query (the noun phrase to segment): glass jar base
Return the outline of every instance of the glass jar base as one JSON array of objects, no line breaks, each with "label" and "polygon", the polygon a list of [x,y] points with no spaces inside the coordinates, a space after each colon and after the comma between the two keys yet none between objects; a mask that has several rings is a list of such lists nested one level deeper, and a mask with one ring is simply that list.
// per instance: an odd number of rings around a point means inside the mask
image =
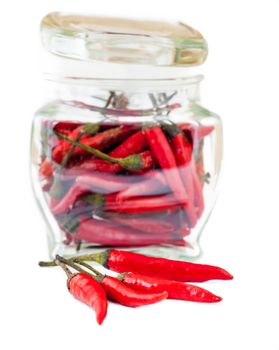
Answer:
[{"label": "glass jar base", "polygon": [[49,239],[49,254],[51,259],[54,259],[57,254],[66,257],[71,257],[76,255],[80,255],[92,253],[98,253],[106,249],[118,249],[132,251],[138,253],[152,256],[157,257],[167,258],[177,260],[193,260],[199,257],[202,252],[200,246],[198,242],[192,243],[190,247],[159,246],[133,247],[114,247],[94,246],[86,244],[82,244],[78,247],[71,245],[64,244],[66,243],[50,241]]}]

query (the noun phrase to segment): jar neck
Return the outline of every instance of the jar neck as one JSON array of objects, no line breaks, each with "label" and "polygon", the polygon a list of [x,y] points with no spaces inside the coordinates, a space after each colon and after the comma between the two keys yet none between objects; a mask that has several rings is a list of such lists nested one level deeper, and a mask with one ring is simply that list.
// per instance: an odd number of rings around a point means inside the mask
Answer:
[{"label": "jar neck", "polygon": [[203,77],[199,75],[185,78],[169,79],[110,79],[74,78],[53,76],[47,75],[46,79],[48,83],[48,98],[51,100],[58,99],[66,103],[79,103],[94,106],[98,108],[109,108],[117,110],[127,109],[132,110],[172,109],[181,108],[187,108],[190,103],[199,101],[199,86]]}]

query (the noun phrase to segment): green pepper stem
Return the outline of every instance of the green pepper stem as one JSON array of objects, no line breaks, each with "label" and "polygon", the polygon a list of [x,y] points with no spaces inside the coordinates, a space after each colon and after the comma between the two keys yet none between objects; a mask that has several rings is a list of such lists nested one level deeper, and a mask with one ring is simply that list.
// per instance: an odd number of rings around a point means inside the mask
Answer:
[{"label": "green pepper stem", "polygon": [[127,170],[135,171],[139,171],[141,169],[142,165],[142,160],[141,156],[137,154],[129,156],[125,158],[115,158],[108,155],[96,149],[72,139],[65,135],[57,132],[54,133],[60,138],[72,143],[73,145],[83,149],[84,150],[96,156],[96,157],[109,162],[112,163],[117,164],[123,168]]},{"label": "green pepper stem", "polygon": [[56,261],[43,262],[45,261],[40,261],[39,264],[40,267],[54,267],[58,265],[54,262]]},{"label": "green pepper stem", "polygon": [[83,261],[81,261],[78,259],[73,259],[73,262],[82,266],[93,272],[98,278],[98,276],[102,277],[102,275],[98,270],[94,268],[90,265]]},{"label": "green pepper stem", "polygon": [[[72,267],[76,269],[77,265],[74,262],[78,260],[80,262],[88,261],[92,261],[96,262],[105,267],[107,267],[107,264],[109,256],[109,250],[105,250],[105,251],[98,253],[89,254],[77,256],[71,257],[73,258],[66,259],[60,256],[56,256],[56,259],[61,261],[66,264],[70,266],[70,264],[74,265]],[[40,261],[39,264],[40,267],[52,267],[57,266],[56,262],[54,261],[47,261],[49,262]],[[81,271],[84,272],[84,270]]]},{"label": "green pepper stem", "polygon": [[101,282],[101,281],[104,277],[104,276],[88,264],[79,262],[79,263],[85,267],[89,270],[95,273],[94,274],[94,275],[81,268],[78,264],[73,261],[73,257],[72,259],[66,259],[58,255],[56,257],[56,262],[57,260],[59,261],[66,265],[67,265],[73,268],[79,272],[82,273],[86,274],[95,279],[96,281]]},{"label": "green pepper stem", "polygon": [[[69,150],[65,155],[62,160],[61,165],[62,168],[64,168],[67,164],[76,146],[73,144],[72,144]],[[77,136],[76,140],[78,143],[84,134],[84,132],[79,132],[78,136]]]},{"label": "green pepper stem", "polygon": [[74,275],[68,268],[65,264],[58,259],[56,259],[55,262],[56,265],[61,267],[64,271],[66,274],[68,278],[68,280],[72,278]]}]

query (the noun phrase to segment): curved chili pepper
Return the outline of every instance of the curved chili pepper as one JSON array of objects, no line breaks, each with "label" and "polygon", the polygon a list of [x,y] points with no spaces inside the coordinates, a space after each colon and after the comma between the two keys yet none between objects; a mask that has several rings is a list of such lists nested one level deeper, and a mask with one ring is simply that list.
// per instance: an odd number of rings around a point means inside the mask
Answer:
[{"label": "curved chili pepper", "polygon": [[156,234],[144,234],[144,233],[134,229],[126,227],[121,227],[111,223],[104,221],[91,218],[92,219],[82,220],[77,229],[77,233],[73,235],[73,240],[78,240],[100,244],[106,246],[145,246],[155,244],[164,244],[181,245],[185,246],[186,242],[180,238],[176,239],[175,235],[165,234],[161,233],[160,235]]},{"label": "curved chili pepper", "polygon": [[[75,139],[76,141],[80,141],[88,136],[93,136],[98,132],[100,128],[100,124],[92,124],[88,123],[90,124],[85,124],[79,127],[72,132],[71,137]],[[65,167],[69,161],[74,151],[76,146],[73,144],[71,144],[69,149],[64,156],[61,162],[61,167]],[[76,135],[74,135],[74,132],[76,132]]]},{"label": "curved chili pepper", "polygon": [[133,154],[140,153],[147,149],[148,145],[142,131],[139,131],[130,136],[117,147],[109,153],[110,156],[118,158],[124,158],[128,156]]},{"label": "curved chili pepper", "polygon": [[[69,142],[65,140],[60,140],[60,143],[53,149],[52,153],[52,157],[57,163],[66,162],[65,158],[69,158],[73,151],[75,146],[73,145]],[[86,124],[84,125],[80,125],[75,128],[68,133],[61,133],[63,134],[74,140],[79,141],[85,139],[88,135],[84,132],[87,126],[88,125],[93,125],[93,129],[94,129],[93,135],[94,135],[98,128],[96,125],[92,124]],[[54,128],[55,133],[60,133],[60,128]]]},{"label": "curved chili pepper", "polygon": [[202,282],[213,279],[228,280],[232,279],[233,277],[228,271],[216,266],[179,261],[169,259],[146,256],[141,254],[131,252],[112,249],[99,253],[84,256],[88,260],[96,261],[112,270],[119,272],[133,272],[143,274],[149,276],[167,279],[184,282]]},{"label": "curved chili pepper", "polygon": [[181,179],[177,166],[175,156],[167,139],[163,131],[159,126],[149,128],[145,128],[144,132],[146,137],[153,155],[163,170],[169,186],[172,190],[175,197],[179,200],[184,199],[188,202],[185,203],[185,210],[189,219],[190,223],[192,227],[196,224],[196,216],[186,190]]},{"label": "curved chili pepper", "polygon": [[153,304],[162,301],[168,297],[168,292],[164,291],[156,293],[145,293],[131,288],[126,285],[116,278],[110,276],[106,276],[102,279],[101,283],[107,294],[108,298],[112,300],[125,306],[132,307],[138,307]]},{"label": "curved chili pepper", "polygon": [[107,313],[107,308],[108,306],[106,294],[102,286],[95,280],[91,277],[86,274],[78,273],[71,277],[68,282],[68,286],[69,290],[73,296],[82,302],[86,304],[95,310],[97,322],[101,325],[105,318]]},{"label": "curved chili pepper", "polygon": [[135,273],[125,273],[117,277],[123,282],[123,283],[132,288],[146,292],[157,293],[165,291],[168,293],[168,298],[173,299],[184,300],[196,302],[203,302],[210,303],[219,302],[223,299],[216,295],[205,289],[191,284],[170,280],[169,280],[147,276]]},{"label": "curved chili pepper", "polygon": [[136,216],[130,215],[122,215],[116,214],[114,215],[106,214],[102,216],[107,218],[114,223],[124,225],[143,232],[145,233],[158,234],[168,233],[172,233],[176,231],[176,226],[170,221],[158,218],[141,216],[137,215]]},{"label": "curved chili pepper", "polygon": [[167,132],[171,139],[172,148],[175,155],[176,160],[179,170],[183,184],[189,197],[189,202],[187,208],[187,214],[191,228],[195,226],[197,221],[197,217],[195,207],[195,197],[193,184],[192,173],[192,165],[193,161],[192,152],[192,146],[190,142],[186,140],[181,130],[177,126],[173,124],[174,125],[164,125],[164,128]]},{"label": "curved chili pepper", "polygon": [[143,177],[145,180],[139,183],[129,187],[123,190],[117,194],[117,201],[121,201],[126,200],[133,197],[144,196],[159,195],[169,193],[170,191],[169,187],[166,182],[165,178],[161,172],[156,170],[153,170],[148,173],[149,176]]},{"label": "curved chili pepper", "polygon": [[199,177],[198,170],[198,169],[195,162],[192,162],[191,166],[192,172],[193,185],[195,192],[195,205],[197,209],[197,213],[198,217],[200,217],[204,210],[204,200],[203,193],[202,184]]},{"label": "curved chili pepper", "polygon": [[162,130],[159,126],[155,126],[150,128],[148,127],[144,129],[144,134],[154,157],[162,168],[166,178],[169,186],[172,190],[175,196],[179,200],[183,199],[187,201],[188,197],[181,180],[177,167],[174,155],[172,150],[165,135]]},{"label": "curved chili pepper", "polygon": [[104,194],[109,193],[117,192],[124,189],[128,187],[131,183],[130,179],[121,179],[120,177],[96,174],[84,174],[77,177],[74,183],[69,190],[62,199],[58,202],[57,206],[52,208],[52,213],[55,215],[60,215],[71,209],[79,197],[84,194],[90,192],[95,192]]},{"label": "curved chili pepper", "polygon": [[[145,138],[142,132],[138,131],[129,137],[122,143],[112,151],[108,153],[109,156],[117,158],[124,158],[130,155],[136,154],[144,151],[147,147],[147,143]],[[80,171],[84,170],[91,171],[97,171],[105,173],[117,173],[122,170],[122,167],[117,164],[113,164],[107,161],[100,159],[93,159],[91,160],[86,160],[80,165],[69,170],[72,171]],[[152,158],[149,155],[149,153],[143,153],[143,157],[145,161],[144,167],[148,168],[153,166]]]},{"label": "curved chili pepper", "polygon": [[[107,275],[103,275],[93,267],[82,261],[77,258],[67,259],[57,256],[56,260],[51,262],[40,262],[38,266],[55,266],[60,265],[65,271],[69,277],[71,283],[71,279],[78,275],[87,276],[87,280],[91,281],[92,278],[96,284],[97,283],[102,290],[105,291],[109,299],[128,307],[138,307],[153,304],[162,301],[168,297],[168,293],[164,291],[156,293],[145,292],[133,289],[126,285],[118,279]],[[73,275],[65,265],[66,264],[70,266],[80,272],[77,275]],[[78,290],[75,294],[76,297],[86,303],[88,303],[84,300],[83,296]],[[94,277],[91,273],[88,273],[82,269],[79,265],[84,266],[88,269],[94,273]]]},{"label": "curved chili pepper", "polygon": [[[81,143],[87,146],[100,150],[102,150],[120,141],[132,133],[136,129],[134,126],[125,125],[111,129],[106,130],[101,133],[91,137],[82,137]],[[52,152],[52,158],[58,163],[60,163],[65,155],[69,150],[72,144],[66,141],[69,141],[65,139],[55,147]],[[79,147],[76,147],[72,154],[73,156],[81,154],[87,154],[86,150]],[[69,134],[69,138],[75,140],[79,134],[80,130],[75,130]]]},{"label": "curved chili pepper", "polygon": [[[77,174],[80,172],[92,172],[94,171],[104,173],[114,174],[118,173],[123,170],[122,166],[118,164],[112,163],[102,159],[91,159],[83,161],[80,165],[72,167],[71,169],[67,169],[68,174]],[[143,171],[149,170],[149,169],[153,168],[155,164],[154,159],[149,151],[145,151],[136,155],[140,157],[138,160],[139,165]],[[122,158],[117,158],[120,159]]]},{"label": "curved chili pepper", "polygon": [[81,125],[80,123],[67,121],[60,121],[62,122],[57,122],[53,128],[56,132],[66,134],[68,135],[69,133]]},{"label": "curved chili pepper", "polygon": [[[92,277],[85,273],[81,272],[74,274],[69,270],[65,263],[69,262],[67,260],[57,255],[56,260],[51,263],[55,264],[52,266],[60,266],[64,270],[68,277],[67,284],[68,288],[70,292],[75,298],[91,307],[96,313],[96,319],[100,326],[106,317],[108,304],[106,295],[105,291],[101,285]],[[45,266],[44,263],[39,263],[40,266]]]},{"label": "curved chili pepper", "polygon": [[107,154],[102,152],[96,148],[92,148],[84,143],[82,143],[70,138],[65,135],[56,133],[58,137],[70,142],[74,145],[84,150],[88,153],[92,154],[96,157],[121,166],[121,168],[132,171],[138,171],[143,170],[146,166],[150,168],[150,162],[152,165],[153,161],[152,156],[149,150],[139,154],[134,154],[124,158],[116,158],[112,157]]}]

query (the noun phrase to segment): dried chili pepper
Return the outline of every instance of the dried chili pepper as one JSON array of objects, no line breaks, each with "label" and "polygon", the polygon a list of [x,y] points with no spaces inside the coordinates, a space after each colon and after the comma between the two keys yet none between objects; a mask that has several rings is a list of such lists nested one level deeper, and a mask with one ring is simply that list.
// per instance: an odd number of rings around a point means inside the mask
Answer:
[{"label": "dried chili pepper", "polygon": [[234,277],[228,272],[220,267],[202,264],[193,263],[162,258],[151,257],[136,253],[112,249],[99,253],[86,255],[83,257],[79,257],[79,259],[91,260],[96,261],[112,270],[119,272],[131,272],[143,274],[153,277],[163,278],[183,282],[203,282],[209,280],[215,279],[228,280]]},{"label": "dried chili pepper", "polygon": [[74,297],[91,307],[96,313],[96,319],[99,325],[101,325],[106,317],[108,304],[106,294],[104,288],[93,278],[86,274],[82,273],[73,274],[60,260],[61,260],[59,256],[57,256],[56,264],[61,266],[64,270],[68,276],[68,280],[67,284],[70,292]]},{"label": "dried chili pepper", "polygon": [[223,299],[218,296],[203,288],[190,284],[176,281],[157,278],[152,277],[135,273],[122,273],[117,278],[121,280],[125,284],[134,289],[140,290],[144,292],[148,292],[155,293],[166,291],[169,299],[174,299],[191,301],[196,302],[203,302],[210,303],[219,302]]},{"label": "dried chili pepper", "polygon": [[185,246],[186,242],[180,238],[176,238],[175,235],[163,233],[159,235],[155,233],[151,234],[144,234],[143,232],[130,228],[109,223],[104,221],[91,218],[86,220],[82,220],[77,229],[75,234],[73,234],[73,239],[78,240],[100,244],[106,246],[145,246],[155,244],[166,244],[181,245]]}]

